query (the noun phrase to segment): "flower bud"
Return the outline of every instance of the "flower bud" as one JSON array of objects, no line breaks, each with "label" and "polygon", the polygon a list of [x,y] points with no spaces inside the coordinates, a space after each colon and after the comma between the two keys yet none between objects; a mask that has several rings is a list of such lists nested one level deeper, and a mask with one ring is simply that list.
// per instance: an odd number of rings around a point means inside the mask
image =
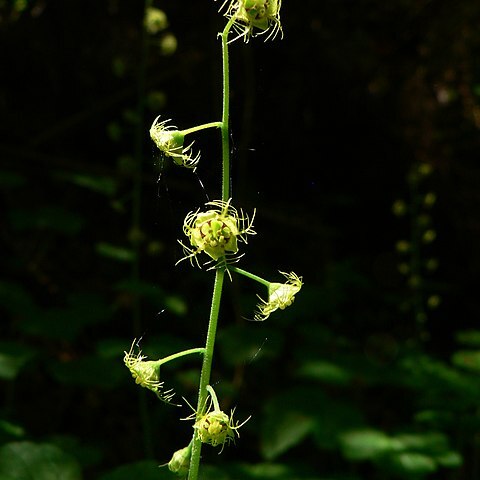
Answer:
[{"label": "flower bud", "polygon": [[191,442],[188,446],[176,451],[173,455],[171,459],[167,464],[170,471],[179,475],[180,476],[184,476],[188,474],[190,465],[190,461],[192,446]]}]

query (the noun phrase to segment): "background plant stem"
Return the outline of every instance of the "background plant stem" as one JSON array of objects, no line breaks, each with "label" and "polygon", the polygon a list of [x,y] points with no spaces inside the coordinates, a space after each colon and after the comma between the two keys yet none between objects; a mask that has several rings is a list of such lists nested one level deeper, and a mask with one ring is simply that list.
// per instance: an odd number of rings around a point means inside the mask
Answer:
[{"label": "background plant stem", "polygon": [[[135,133],[135,145],[134,149],[135,167],[133,174],[132,209],[132,224],[131,228],[132,238],[132,246],[134,253],[134,259],[132,263],[132,269],[131,276],[133,284],[138,284],[140,280],[140,250],[139,235],[141,231],[141,219],[142,169],[144,132],[146,68],[148,49],[148,33],[142,23],[142,35],[140,49],[140,63],[137,84],[137,121]],[[148,412],[146,398],[146,393],[143,388],[139,390],[139,408],[144,440],[144,447],[147,458],[153,458],[153,447],[150,417]],[[133,293],[132,306],[133,328],[136,339],[141,335],[141,313],[139,297],[137,293]],[[147,9],[151,7],[152,0],[145,0],[142,21],[145,17]]]}]

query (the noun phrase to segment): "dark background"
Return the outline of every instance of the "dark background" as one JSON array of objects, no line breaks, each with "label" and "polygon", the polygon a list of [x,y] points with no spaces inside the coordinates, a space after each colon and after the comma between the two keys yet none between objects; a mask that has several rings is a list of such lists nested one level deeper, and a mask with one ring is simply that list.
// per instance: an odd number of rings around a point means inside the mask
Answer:
[{"label": "dark background", "polygon": [[[436,479],[469,480],[480,478],[479,452],[480,352],[479,306],[480,108],[480,5],[473,1],[409,0],[284,1],[281,12],[284,38],[264,43],[262,37],[231,43],[232,191],[235,205],[250,213],[256,207],[255,235],[242,250],[241,267],[273,281],[283,281],[277,270],[302,274],[305,284],[293,306],[261,323],[251,322],[260,287],[236,276],[225,287],[212,381],[225,411],[235,407],[238,421],[252,415],[237,442],[218,454],[204,446],[204,479]],[[121,359],[136,337],[146,355],[155,358],[204,344],[214,274],[180,262],[182,225],[185,214],[220,196],[220,148],[218,131],[208,130],[194,137],[203,157],[195,173],[183,170],[158,154],[147,133],[157,114],[181,128],[221,119],[221,62],[219,33],[225,22],[214,1],[154,1],[151,5],[164,11],[169,25],[154,34],[143,33],[143,1],[0,1],[0,320],[0,479],[45,478],[42,466],[66,479],[171,478],[166,469],[158,470],[191,436],[191,423],[177,421],[191,413],[188,407],[169,407],[135,385]],[[194,405],[199,371],[199,360],[187,358],[164,367],[165,382]],[[409,241],[405,253],[395,247],[402,240]],[[425,202],[426,194],[435,194],[433,206]]]}]

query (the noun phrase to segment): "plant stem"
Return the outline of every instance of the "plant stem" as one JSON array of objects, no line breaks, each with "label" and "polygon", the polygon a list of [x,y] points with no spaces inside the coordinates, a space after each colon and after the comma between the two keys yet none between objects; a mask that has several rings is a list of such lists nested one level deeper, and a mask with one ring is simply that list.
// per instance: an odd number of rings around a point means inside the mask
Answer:
[{"label": "plant stem", "polygon": [[242,269],[233,266],[229,266],[229,270],[234,272],[245,276],[264,285],[268,288],[271,282],[268,281],[260,277]]},{"label": "plant stem", "polygon": [[221,410],[219,404],[218,399],[214,390],[210,385],[207,385],[207,390],[212,400],[214,408],[214,411],[219,411]]},{"label": "plant stem", "polygon": [[[207,387],[210,383],[210,379],[216,333],[224,279],[225,273],[224,269],[216,268],[215,278],[207,336],[200,378],[196,415],[199,416],[206,403],[208,393]],[[233,16],[227,23],[221,36],[222,46],[223,84],[223,101],[221,129],[222,151],[222,200],[226,202],[230,197],[230,153],[229,130],[229,70],[228,47],[228,36],[230,29],[234,22]],[[197,480],[199,471],[202,442],[194,433],[193,440],[192,452],[189,469],[188,480]]]},{"label": "plant stem", "polygon": [[230,197],[230,152],[229,129],[229,92],[230,88],[229,83],[229,64],[228,41],[228,36],[230,29],[234,22],[234,16],[232,16],[224,29],[221,36],[222,46],[223,76],[223,97],[222,120],[221,130],[222,146],[222,200],[226,202]]},{"label": "plant stem", "polygon": [[[197,416],[202,410],[206,402],[208,392],[206,387],[209,385],[217,325],[222,292],[223,283],[225,271],[218,269],[216,271],[209,323],[206,343],[200,379],[197,407]],[[201,448],[202,444],[200,439],[194,433],[192,452],[190,464],[188,480],[197,480],[199,468]]]},{"label": "plant stem", "polygon": [[[137,82],[137,116],[138,120],[135,133],[135,145],[134,149],[135,167],[132,177],[133,181],[132,204],[132,232],[136,237],[141,230],[141,212],[142,178],[143,143],[146,79],[146,70],[148,50],[148,33],[143,26],[141,40],[140,63]],[[145,453],[148,458],[153,458],[153,446],[150,415],[148,410],[145,391],[142,388],[139,394],[139,406],[144,442]],[[132,280],[134,284],[140,283],[140,245],[138,239],[134,238],[133,244],[134,258],[131,275]],[[139,295],[136,292],[133,297],[132,315],[133,321],[133,329],[136,336],[141,332],[141,312]],[[152,0],[145,0],[144,5],[143,18],[146,16],[147,9],[151,7]]]},{"label": "plant stem", "polygon": [[181,131],[184,135],[190,134],[198,131],[210,128],[221,128],[222,126],[222,122],[210,122],[205,124],[204,124],[185,129]]},{"label": "plant stem", "polygon": [[186,350],[173,354],[162,359],[157,363],[160,365],[162,365],[168,362],[186,355],[197,353],[203,353],[205,352],[205,348],[201,347],[202,348],[195,348]]}]

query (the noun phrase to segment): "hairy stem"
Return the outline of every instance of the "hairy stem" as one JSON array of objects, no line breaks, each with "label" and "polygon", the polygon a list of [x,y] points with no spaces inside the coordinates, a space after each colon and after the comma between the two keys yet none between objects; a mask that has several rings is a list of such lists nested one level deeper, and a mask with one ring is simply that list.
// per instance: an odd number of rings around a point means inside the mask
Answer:
[{"label": "hairy stem", "polygon": [[186,350],[173,354],[162,359],[157,363],[161,365],[173,360],[190,354],[201,353],[203,354],[205,352],[205,348],[201,347],[202,348],[195,348]]},{"label": "hairy stem", "polygon": [[[229,130],[229,79],[228,36],[230,29],[234,22],[233,16],[226,25],[221,35],[222,49],[223,81],[223,101],[221,129],[222,149],[222,200],[226,202],[230,197],[230,153]],[[211,371],[219,311],[220,307],[225,270],[223,269],[217,269],[216,271],[207,337],[200,379],[197,407],[197,417],[205,405],[208,393],[207,388],[210,382]],[[199,471],[202,442],[194,433],[193,440],[192,453],[190,461],[188,480],[197,480]]]},{"label": "hairy stem", "polygon": [[228,36],[230,29],[234,22],[234,17],[232,16],[221,35],[222,47],[223,82],[223,97],[222,120],[221,132],[222,144],[222,200],[226,202],[230,197],[230,152],[229,129],[229,92],[230,88],[229,79],[229,64],[228,41]]},{"label": "hairy stem", "polygon": [[221,128],[222,126],[222,122],[211,122],[209,123],[208,123],[192,127],[181,131],[184,135],[190,134],[195,132],[210,128]]},{"label": "hairy stem", "polygon": [[[225,271],[218,269],[216,271],[210,316],[206,343],[200,379],[197,407],[197,416],[201,412],[206,402],[208,393],[207,388],[210,382],[210,378],[215,340],[220,306],[221,301],[222,289]],[[200,462],[201,446],[201,441],[194,433],[192,452],[190,464],[188,480],[197,480]]]},{"label": "hairy stem", "polygon": [[237,267],[231,266],[229,266],[229,270],[236,273],[240,274],[255,281],[264,285],[268,288],[271,282],[268,281],[260,277],[242,269]]}]

